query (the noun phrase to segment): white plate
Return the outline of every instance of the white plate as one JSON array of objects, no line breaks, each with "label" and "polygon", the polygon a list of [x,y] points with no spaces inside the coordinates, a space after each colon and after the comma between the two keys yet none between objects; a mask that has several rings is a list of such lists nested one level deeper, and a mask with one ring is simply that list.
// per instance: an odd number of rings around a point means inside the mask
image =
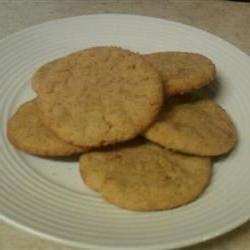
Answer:
[{"label": "white plate", "polygon": [[[167,249],[185,246],[212,238],[228,231],[248,220],[250,216],[250,166],[250,142],[249,138],[250,110],[249,105],[250,61],[247,55],[223,40],[208,33],[186,25],[159,19],[139,16],[121,15],[90,15],[58,20],[33,27],[14,34],[0,42],[0,113],[1,117],[0,168],[0,207],[1,217],[8,222],[35,234],[41,236],[74,246],[96,249]],[[78,165],[76,160],[65,162],[58,160],[50,160],[28,155],[14,149],[9,143],[6,137],[6,121],[20,103],[34,96],[30,86],[30,78],[36,68],[52,59],[79,49],[98,45],[116,45],[143,53],[157,51],[173,50],[198,52],[211,58],[216,64],[220,87],[215,98],[231,115],[239,131],[240,141],[237,148],[226,158],[216,162],[212,182],[204,194],[196,201],[188,205],[170,211],[154,212],[132,212],[116,208],[102,200],[97,193],[91,191],[83,185],[78,173]]]}]

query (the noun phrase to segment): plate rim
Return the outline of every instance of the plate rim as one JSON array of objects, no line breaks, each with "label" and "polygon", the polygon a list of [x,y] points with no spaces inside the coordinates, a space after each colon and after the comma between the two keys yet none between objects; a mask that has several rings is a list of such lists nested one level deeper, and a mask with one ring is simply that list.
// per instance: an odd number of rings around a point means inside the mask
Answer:
[{"label": "plate rim", "polygon": [[[138,246],[125,246],[127,247],[116,245],[103,245],[84,243],[84,247],[82,242],[59,238],[55,236],[45,233],[39,230],[36,230],[28,226],[18,222],[8,217],[4,217],[0,214],[2,220],[9,225],[28,233],[34,236],[67,246],[72,247],[84,249],[93,249],[108,250],[112,249],[127,250],[134,250],[132,249],[140,250],[144,250],[148,247],[144,245]],[[250,221],[250,216],[246,216],[239,220],[235,223],[231,223],[228,227],[224,227],[220,232],[215,232],[200,239],[198,236],[195,238],[190,239],[181,241],[181,242],[169,244],[163,244],[151,246],[147,249],[154,250],[173,250],[177,248],[189,247],[194,245],[199,244],[221,237],[226,234],[233,230],[237,230],[241,226],[246,223]]]}]

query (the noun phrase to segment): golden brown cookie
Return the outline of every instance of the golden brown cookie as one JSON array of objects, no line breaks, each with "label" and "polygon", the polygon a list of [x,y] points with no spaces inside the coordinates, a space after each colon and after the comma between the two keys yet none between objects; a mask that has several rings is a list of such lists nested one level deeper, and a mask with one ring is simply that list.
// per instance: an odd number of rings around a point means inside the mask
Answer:
[{"label": "golden brown cookie", "polygon": [[104,198],[111,203],[123,208],[131,210],[146,211],[160,210],[172,208],[185,204],[192,201],[200,195],[208,184],[211,176],[211,160],[208,158],[190,156],[174,153],[155,144],[148,142],[131,142],[118,147],[114,147],[101,151],[91,152],[83,155],[80,159],[80,172],[83,179],[88,186],[101,193]]},{"label": "golden brown cookie", "polygon": [[65,156],[83,152],[82,148],[69,144],[56,137],[54,134],[43,125],[39,117],[39,111],[36,104],[35,99],[34,100],[27,102],[20,106],[14,115],[9,119],[7,129],[7,134],[10,142],[17,148],[28,153],[34,154],[42,156]]},{"label": "golden brown cookie", "polygon": [[146,55],[145,54],[145,58],[158,70],[162,77],[165,87],[166,95],[170,96],[173,95],[186,93],[191,92],[204,86],[211,82],[215,77],[215,66],[210,59],[202,55],[194,53],[182,52],[159,52]]},{"label": "golden brown cookie", "polygon": [[147,128],[155,119],[158,114],[163,102],[163,85],[159,75],[143,57],[139,55],[123,49],[112,47],[96,47],[77,52],[66,57],[58,60],[46,67],[46,69],[40,69],[33,78],[36,89],[39,95],[38,102],[39,107],[42,113],[43,122],[59,137],[75,145],[86,147],[92,147],[111,144],[128,140],[135,137]]},{"label": "golden brown cookie", "polygon": [[213,101],[209,99],[188,95],[190,96],[172,97],[168,99],[158,119],[144,134],[146,138],[167,148],[185,153],[204,156],[213,156],[223,154],[229,151],[236,144],[237,138],[237,134],[236,129],[227,113],[218,105]]},{"label": "golden brown cookie", "polygon": [[[55,67],[55,69],[53,70],[57,71],[57,66],[59,66],[58,70],[60,70],[61,64],[63,64],[63,60],[65,59],[57,59],[52,61],[48,63],[47,63],[41,67],[36,71],[32,77],[31,81],[32,87],[32,88],[35,92],[39,93],[39,88],[43,87],[43,82],[51,68]],[[55,75],[53,80],[55,81],[55,79],[57,76],[57,75]],[[59,75],[58,75],[58,79],[56,80],[60,81],[60,79]],[[60,60],[60,64],[59,62]]]}]

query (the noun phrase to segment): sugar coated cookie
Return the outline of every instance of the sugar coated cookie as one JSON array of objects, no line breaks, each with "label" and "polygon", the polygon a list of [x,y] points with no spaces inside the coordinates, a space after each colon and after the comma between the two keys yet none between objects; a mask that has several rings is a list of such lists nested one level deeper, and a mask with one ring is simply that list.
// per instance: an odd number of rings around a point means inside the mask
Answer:
[{"label": "sugar coated cookie", "polygon": [[19,149],[28,153],[34,154],[42,156],[65,156],[83,152],[83,148],[79,147],[69,144],[58,138],[49,130],[43,125],[39,116],[39,111],[37,107],[35,99],[34,100],[27,102],[20,106],[14,115],[9,119],[7,129],[7,134],[10,141],[13,145]]},{"label": "sugar coated cookie", "polygon": [[92,152],[83,155],[80,160],[80,172],[85,182],[88,186],[101,193],[104,198],[111,203],[123,208],[132,210],[145,211],[159,210],[173,208],[187,203],[195,199],[202,193],[209,182],[211,175],[211,162],[209,158],[183,155],[178,153],[174,153],[155,144],[148,142],[138,142],[134,143],[130,142],[122,146],[109,148],[102,151]]},{"label": "sugar coated cookie", "polygon": [[57,60],[37,71],[33,78],[34,87],[39,94],[38,104],[41,111],[43,121],[57,136],[70,143],[85,147],[94,147],[111,144],[128,140],[134,138],[148,127],[155,119],[158,114],[163,102],[163,85],[159,75],[151,65],[141,55],[122,49],[114,47],[96,47],[77,52],[63,58]]}]

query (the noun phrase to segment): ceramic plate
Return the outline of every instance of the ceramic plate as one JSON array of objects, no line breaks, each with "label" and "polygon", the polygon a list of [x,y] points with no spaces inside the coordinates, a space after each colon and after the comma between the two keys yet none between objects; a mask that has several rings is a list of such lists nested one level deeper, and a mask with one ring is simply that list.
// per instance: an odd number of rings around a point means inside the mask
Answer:
[{"label": "ceramic plate", "polygon": [[[0,152],[0,210],[2,219],[25,230],[40,236],[73,246],[91,249],[169,249],[189,245],[215,237],[232,229],[248,220],[250,216],[250,186],[249,182],[250,170],[250,142],[249,138],[250,110],[249,102],[250,84],[250,61],[248,56],[230,44],[215,36],[195,28],[178,23],[149,17],[122,15],[88,15],[53,21],[29,28],[0,41],[0,113],[1,117]],[[77,158],[66,161],[41,158],[22,153],[11,146],[6,137],[6,121],[16,109],[18,105],[34,96],[30,83],[31,75],[41,65],[55,58],[80,49],[100,45],[115,45],[143,53],[158,51],[185,51],[198,52],[211,58],[216,63],[219,86],[216,93],[216,101],[229,112],[239,132],[239,145],[228,157],[215,162],[212,181],[205,193],[197,200],[187,205],[170,211],[154,212],[132,212],[117,208],[103,201],[98,194],[84,186],[79,176]]]}]

